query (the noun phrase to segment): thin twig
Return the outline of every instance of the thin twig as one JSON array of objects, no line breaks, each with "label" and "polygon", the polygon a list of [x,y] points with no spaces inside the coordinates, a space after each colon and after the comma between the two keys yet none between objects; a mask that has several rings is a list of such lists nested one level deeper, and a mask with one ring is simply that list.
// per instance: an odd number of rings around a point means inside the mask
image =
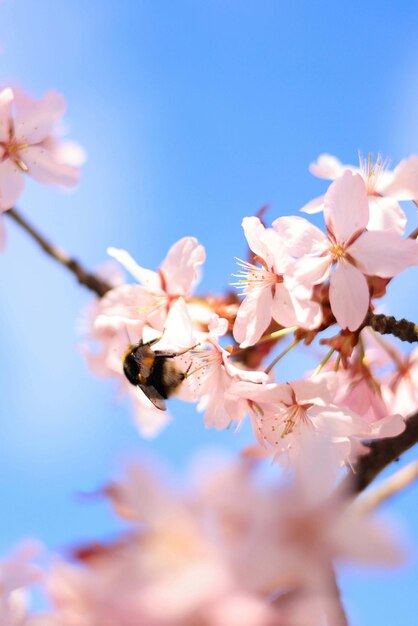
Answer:
[{"label": "thin twig", "polygon": [[357,510],[366,513],[376,508],[384,502],[406,488],[418,479],[418,462],[416,459],[380,483],[356,502],[355,506]]},{"label": "thin twig", "polygon": [[77,260],[69,256],[67,252],[56,246],[51,243],[30,224],[15,208],[11,208],[5,213],[18,224],[35,240],[45,253],[49,255],[75,275],[79,283],[83,285],[101,297],[111,289],[111,286],[94,274],[87,271],[83,267]]}]

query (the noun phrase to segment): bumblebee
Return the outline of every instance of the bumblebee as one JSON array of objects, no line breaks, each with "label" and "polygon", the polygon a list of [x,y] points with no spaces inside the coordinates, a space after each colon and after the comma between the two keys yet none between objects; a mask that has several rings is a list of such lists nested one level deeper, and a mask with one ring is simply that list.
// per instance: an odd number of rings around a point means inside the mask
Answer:
[{"label": "bumblebee", "polygon": [[179,352],[164,350],[154,350],[150,347],[162,338],[157,338],[146,343],[141,340],[136,344],[131,345],[123,357],[123,370],[126,377],[131,384],[140,388],[150,401],[160,410],[166,410],[165,400],[174,394],[187,376],[188,369],[184,373],[172,359],[186,353],[192,348]]}]

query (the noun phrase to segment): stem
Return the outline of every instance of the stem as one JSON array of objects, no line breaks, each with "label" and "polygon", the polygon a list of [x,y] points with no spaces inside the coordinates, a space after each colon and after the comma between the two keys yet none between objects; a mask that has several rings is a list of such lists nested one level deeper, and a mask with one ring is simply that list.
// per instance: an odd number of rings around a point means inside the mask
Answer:
[{"label": "stem", "polygon": [[25,230],[38,244],[44,252],[66,268],[75,275],[79,283],[83,285],[101,297],[111,289],[111,286],[97,276],[87,271],[83,267],[77,260],[69,256],[67,252],[56,246],[51,243],[30,224],[15,208],[11,208],[5,213]]},{"label": "stem", "polygon": [[383,314],[379,314],[369,313],[366,318],[362,326],[369,326],[381,334],[391,334],[403,341],[411,343],[418,342],[418,325],[405,319],[398,320],[391,316],[387,316]]},{"label": "stem", "polygon": [[331,348],[327,354],[322,360],[315,370],[312,375],[312,378],[319,374],[322,369],[325,365],[330,359],[334,353],[335,352],[335,348]]},{"label": "stem", "polygon": [[295,339],[291,344],[276,357],[264,371],[268,374],[279,361],[289,352],[299,343],[303,340],[300,337],[299,339]]},{"label": "stem", "polygon": [[257,341],[255,345],[257,345],[271,341],[287,335],[288,334],[297,330],[298,329],[297,325],[292,327],[288,327],[271,333],[267,335],[263,336]]}]

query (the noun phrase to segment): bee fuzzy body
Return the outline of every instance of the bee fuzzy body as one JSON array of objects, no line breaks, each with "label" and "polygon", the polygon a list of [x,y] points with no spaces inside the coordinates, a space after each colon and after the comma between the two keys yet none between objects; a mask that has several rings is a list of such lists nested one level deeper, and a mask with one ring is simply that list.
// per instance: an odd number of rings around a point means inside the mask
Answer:
[{"label": "bee fuzzy body", "polygon": [[123,368],[125,376],[132,385],[139,387],[156,407],[162,410],[166,409],[164,400],[168,398],[176,392],[186,376],[185,372],[181,371],[173,357],[179,356],[185,352],[179,353],[167,351],[152,351],[151,345],[160,339],[146,343],[140,342],[130,347],[123,358]]}]

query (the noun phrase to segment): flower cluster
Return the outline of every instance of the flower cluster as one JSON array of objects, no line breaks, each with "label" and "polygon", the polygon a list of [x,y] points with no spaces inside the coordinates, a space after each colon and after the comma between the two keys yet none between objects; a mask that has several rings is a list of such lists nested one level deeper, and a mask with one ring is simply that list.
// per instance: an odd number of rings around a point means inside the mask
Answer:
[{"label": "flower cluster", "polygon": [[[399,199],[414,193],[413,181],[418,178],[418,159],[411,157],[389,176],[379,161],[364,174],[343,166],[322,199],[325,232],[299,216],[277,217],[269,228],[259,217],[244,217],[243,227],[249,250],[249,260],[239,260],[234,284],[241,294],[227,301],[215,297],[197,298],[193,293],[200,267],[205,259],[204,247],[193,238],[187,237],[174,244],[157,272],[141,268],[126,251],[110,249],[110,253],[140,284],[123,284],[113,288],[97,302],[90,316],[90,335],[96,349],[86,348],[87,360],[97,373],[118,376],[133,399],[140,428],[145,435],[156,434],[165,420],[161,411],[146,398],[143,385],[134,386],[123,376],[123,356],[130,343],[161,338],[155,346],[157,356],[165,348],[182,355],[178,359],[184,375],[179,397],[194,402],[205,414],[205,424],[220,429],[234,424],[238,427],[246,415],[250,416],[257,445],[246,452],[258,455],[270,455],[287,462],[303,453],[307,442],[323,437],[332,437],[340,463],[352,463],[364,449],[362,441],[398,435],[405,428],[405,419],[417,406],[410,400],[414,382],[402,407],[393,390],[403,388],[400,379],[384,385],[373,368],[368,351],[371,334],[364,327],[377,299],[384,295],[386,286],[395,275],[418,262],[418,242],[400,235],[405,226],[400,214],[397,224],[385,218],[380,230],[375,219],[370,227],[371,195],[382,212],[387,210],[388,203],[379,204],[377,175],[386,177],[386,194],[398,192]],[[285,380],[277,367],[279,379],[275,378],[274,365],[295,345],[302,342],[309,346],[316,337],[330,346],[330,351],[316,371],[299,380]],[[293,332],[294,340],[268,367],[262,362],[277,342]],[[341,328],[333,338],[321,333],[336,325]],[[411,376],[412,364],[403,366],[403,378]],[[224,340],[228,334],[236,343],[228,346]]]}]

